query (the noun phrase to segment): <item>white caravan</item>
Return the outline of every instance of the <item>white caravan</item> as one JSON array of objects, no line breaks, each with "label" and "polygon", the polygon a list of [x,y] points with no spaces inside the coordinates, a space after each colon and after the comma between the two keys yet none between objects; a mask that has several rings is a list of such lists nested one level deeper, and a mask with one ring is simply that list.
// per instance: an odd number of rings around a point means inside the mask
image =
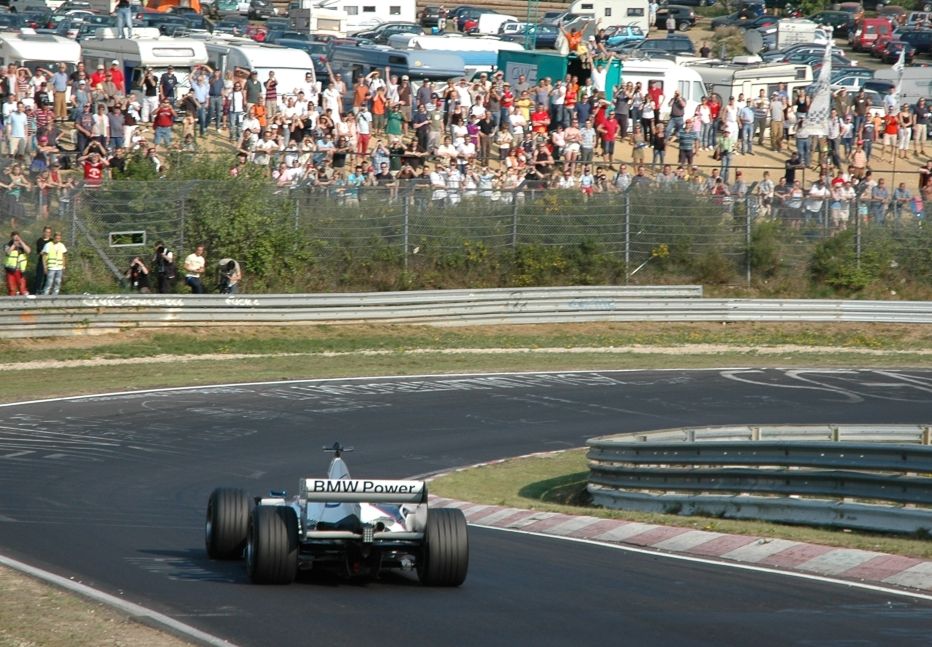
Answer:
[{"label": "white caravan", "polygon": [[[928,67],[923,65],[915,67],[909,66],[902,68],[902,83],[900,83],[900,74],[895,70],[891,68],[882,69],[875,72],[873,79],[865,80],[864,84],[868,87],[874,86],[882,90],[879,81],[895,87],[899,84],[900,91],[898,97],[900,103],[914,104],[921,98],[926,98],[927,102],[932,96],[932,73]],[[867,81],[872,81],[871,85],[867,85]]]},{"label": "white caravan", "polygon": [[648,0],[576,0],[570,5],[569,12],[578,15],[590,15],[594,17],[598,29],[617,25],[634,25],[640,27],[645,34],[651,30]]},{"label": "white caravan", "polygon": [[478,34],[492,35],[499,34],[501,26],[508,22],[517,22],[517,18],[513,16],[496,13],[484,13],[479,15],[478,28]]},{"label": "white caravan", "polygon": [[764,63],[756,56],[735,57],[730,63],[717,60],[700,59],[689,67],[699,73],[709,95],[717,94],[724,105],[733,96],[737,99],[742,93],[747,100],[757,98],[762,89],[768,98],[783,84],[790,97],[797,88],[805,88],[813,82],[812,66],[787,63]]},{"label": "white caravan", "polygon": [[628,59],[623,62],[621,84],[640,82],[645,90],[659,83],[663,94],[663,99],[660,118],[665,121],[669,120],[670,110],[669,101],[673,98],[674,92],[678,90],[687,103],[685,113],[687,117],[692,115],[706,93],[701,76],[693,69],[678,64],[674,61],[663,59]]},{"label": "white caravan", "polygon": [[346,27],[348,34],[373,28],[384,22],[417,22],[416,0],[315,0],[314,7],[319,8],[336,10],[346,14]]},{"label": "white caravan", "polygon": [[28,68],[34,73],[39,67],[53,72],[57,71],[57,63],[62,62],[68,64],[70,73],[81,59],[81,47],[76,41],[60,36],[45,33],[37,34],[29,31],[23,33],[5,32],[0,33],[0,65],[5,66],[12,63]]},{"label": "white caravan", "polygon": [[134,28],[132,38],[119,38],[114,28],[101,28],[96,31],[95,37],[81,42],[82,58],[88,71],[93,71],[101,64],[108,68],[113,60],[117,60],[123,70],[127,87],[135,92],[139,91],[146,67],[151,67],[155,76],[160,76],[171,66],[177,78],[176,98],[180,98],[190,90],[192,72],[198,67],[207,63],[208,59],[204,41],[191,38],[174,38],[160,35],[157,28]]},{"label": "white caravan", "polygon": [[[214,39],[205,41],[210,68],[221,70],[224,74],[231,72],[245,78],[253,71],[257,72],[258,79],[264,83],[268,78],[270,71],[275,73],[279,96],[284,97],[296,94],[297,90],[309,86],[317,87],[313,63],[308,53],[302,50],[260,43],[245,39]],[[306,77],[307,73],[312,75],[310,81]]]},{"label": "white caravan", "polygon": [[288,16],[296,30],[312,34],[325,35],[336,37],[345,37],[347,33],[347,23],[348,17],[345,11],[331,8],[318,6],[314,0],[293,0],[289,3]]}]

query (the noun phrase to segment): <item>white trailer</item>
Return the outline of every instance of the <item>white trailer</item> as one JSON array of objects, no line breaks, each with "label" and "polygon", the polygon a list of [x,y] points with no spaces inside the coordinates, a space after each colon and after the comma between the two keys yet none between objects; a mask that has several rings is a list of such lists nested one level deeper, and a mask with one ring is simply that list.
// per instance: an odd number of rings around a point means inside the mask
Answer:
[{"label": "white trailer", "polygon": [[884,82],[894,87],[900,86],[898,98],[900,103],[914,104],[921,98],[932,99],[932,73],[928,67],[923,65],[914,67],[904,67],[902,71],[902,83],[900,83],[900,73],[891,68],[878,70],[871,81],[875,82]]},{"label": "white trailer", "polygon": [[348,17],[345,11],[315,5],[315,0],[293,0],[289,3],[288,16],[296,30],[311,34],[326,35],[337,37],[345,37],[348,29],[347,25]]},{"label": "white trailer", "polygon": [[352,33],[373,28],[384,22],[417,22],[416,0],[315,0],[314,7],[324,9],[330,9],[345,13],[347,18],[346,28],[348,33]]},{"label": "white trailer", "polygon": [[775,50],[781,50],[797,44],[816,44],[825,45],[831,35],[832,27],[824,27],[813,21],[805,19],[782,19],[777,22]]},{"label": "white trailer", "polygon": [[81,59],[81,47],[76,41],[60,36],[49,34],[2,32],[0,36],[0,65],[4,66],[14,63],[19,66],[26,67],[35,72],[39,67],[53,72],[57,71],[57,63],[64,62],[69,66],[70,73]]},{"label": "white trailer", "polygon": [[642,88],[647,89],[660,84],[664,98],[662,104],[660,117],[665,121],[669,120],[670,110],[669,102],[673,97],[676,90],[686,101],[685,116],[691,116],[701,101],[701,98],[707,94],[700,74],[690,67],[677,64],[675,61],[664,59],[628,59],[623,62],[621,82],[625,84],[641,82]]},{"label": "white trailer", "polygon": [[634,25],[640,27],[645,34],[651,30],[649,11],[649,0],[576,0],[570,5],[569,13],[580,15],[591,15],[596,22],[596,28],[603,28],[618,25]]},{"label": "white trailer", "polygon": [[97,30],[94,38],[84,40],[81,44],[82,58],[88,70],[94,70],[99,65],[110,66],[112,60],[117,60],[123,70],[127,89],[138,89],[146,67],[151,67],[154,74],[159,76],[172,67],[178,80],[175,97],[181,98],[191,88],[191,76],[194,70],[208,62],[207,52],[204,41],[191,38],[176,38],[161,36],[156,28],[134,28],[133,38],[119,38],[114,28],[102,28]]},{"label": "white trailer", "polygon": [[492,35],[499,34],[501,26],[508,22],[517,22],[517,18],[509,15],[494,13],[484,13],[479,16],[478,25],[478,34]]},{"label": "white trailer", "polygon": [[[246,78],[253,71],[257,72],[258,80],[264,83],[268,78],[270,71],[275,73],[279,97],[285,97],[296,94],[297,90],[312,86],[317,87],[313,63],[308,53],[302,50],[260,43],[245,39],[222,39],[214,38],[206,41],[206,47],[209,67],[221,70],[224,74],[230,72]],[[307,79],[306,74],[311,74],[311,80]]]},{"label": "white trailer", "polygon": [[762,89],[768,99],[783,84],[790,97],[797,88],[805,88],[811,84],[813,79],[811,66],[786,63],[762,63],[757,56],[737,57],[730,63],[717,60],[701,59],[688,66],[700,75],[709,95],[717,94],[724,105],[732,97],[738,98],[742,93],[747,100],[757,98]]}]

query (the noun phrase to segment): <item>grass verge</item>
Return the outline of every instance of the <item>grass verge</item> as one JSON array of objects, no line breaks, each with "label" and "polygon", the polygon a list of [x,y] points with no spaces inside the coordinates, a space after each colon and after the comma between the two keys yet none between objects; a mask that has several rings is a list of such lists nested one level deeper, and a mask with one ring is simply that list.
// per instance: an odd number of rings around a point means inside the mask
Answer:
[{"label": "grass verge", "polygon": [[436,478],[430,484],[431,493],[438,496],[487,504],[639,522],[726,533],[772,538],[904,555],[922,559],[932,559],[932,542],[906,537],[805,527],[771,523],[610,510],[586,506],[588,497],[584,490],[588,474],[584,450],[578,449],[542,456],[526,457],[459,471]]}]

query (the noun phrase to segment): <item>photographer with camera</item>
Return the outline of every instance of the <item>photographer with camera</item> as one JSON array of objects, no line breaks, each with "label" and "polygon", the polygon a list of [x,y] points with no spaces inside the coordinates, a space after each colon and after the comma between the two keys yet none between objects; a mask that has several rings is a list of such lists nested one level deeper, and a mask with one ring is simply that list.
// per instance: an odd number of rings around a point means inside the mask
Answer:
[{"label": "photographer with camera", "polygon": [[28,265],[28,256],[31,252],[31,247],[22,239],[17,231],[12,231],[10,241],[4,246],[4,265],[9,296],[28,296],[29,294],[26,283],[25,273]]},{"label": "photographer with camera", "polygon": [[239,287],[242,277],[240,266],[236,260],[229,258],[224,258],[219,261],[218,268],[219,273],[218,290],[221,294],[235,294],[239,293]]},{"label": "photographer with camera", "polygon": [[143,261],[138,256],[133,258],[130,266],[124,275],[127,280],[132,290],[142,293],[150,293],[149,280],[149,270]]},{"label": "photographer with camera", "polygon": [[155,250],[155,256],[152,264],[155,269],[157,293],[164,294],[173,291],[175,277],[176,273],[173,253],[165,246],[163,242],[159,241],[156,245]]}]

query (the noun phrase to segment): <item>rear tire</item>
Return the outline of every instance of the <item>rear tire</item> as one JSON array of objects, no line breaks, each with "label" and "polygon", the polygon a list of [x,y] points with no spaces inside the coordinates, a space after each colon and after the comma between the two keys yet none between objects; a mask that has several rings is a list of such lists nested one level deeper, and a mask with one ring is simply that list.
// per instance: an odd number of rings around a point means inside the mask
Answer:
[{"label": "rear tire", "polygon": [[255,507],[250,517],[246,551],[247,563],[247,571],[251,581],[257,584],[290,584],[296,578],[298,561],[298,529],[297,516],[293,508],[285,506],[268,506],[260,505]]},{"label": "rear tire", "polygon": [[686,21],[683,21],[678,24],[677,29],[681,32],[685,32],[689,30],[691,25],[690,24],[690,23]]},{"label": "rear tire", "polygon": [[250,503],[249,498],[243,490],[232,488],[217,488],[211,493],[207,507],[205,527],[205,545],[208,556],[213,559],[229,560],[241,558],[247,541],[248,524]]},{"label": "rear tire", "polygon": [[420,559],[417,563],[417,570],[420,582],[427,586],[455,587],[461,585],[465,580],[467,574],[469,557],[467,524],[463,512],[457,508],[429,510]]}]

